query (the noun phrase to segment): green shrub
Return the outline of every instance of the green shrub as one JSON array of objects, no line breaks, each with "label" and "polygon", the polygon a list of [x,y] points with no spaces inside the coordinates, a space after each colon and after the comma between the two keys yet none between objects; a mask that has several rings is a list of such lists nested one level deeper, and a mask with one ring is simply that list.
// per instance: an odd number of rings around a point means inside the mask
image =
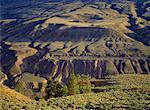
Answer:
[{"label": "green shrub", "polygon": [[22,81],[18,81],[15,87],[15,90],[20,93],[23,94],[25,94],[26,86],[24,82]]},{"label": "green shrub", "polygon": [[86,93],[91,92],[91,86],[92,88],[91,83],[91,82],[89,78],[86,76],[81,76],[83,77],[78,76],[78,82],[80,93]]},{"label": "green shrub", "polygon": [[80,93],[79,89],[78,80],[74,73],[71,73],[73,74],[69,74],[71,75],[69,76],[67,85],[68,91],[68,95],[74,95]]}]

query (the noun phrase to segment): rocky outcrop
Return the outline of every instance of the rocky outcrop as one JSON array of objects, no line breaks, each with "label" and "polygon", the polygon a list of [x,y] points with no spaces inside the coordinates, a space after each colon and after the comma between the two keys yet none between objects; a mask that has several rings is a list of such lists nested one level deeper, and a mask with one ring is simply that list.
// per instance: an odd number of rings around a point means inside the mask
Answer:
[{"label": "rocky outcrop", "polygon": [[19,81],[20,82],[24,82],[26,87],[24,88],[30,89],[35,92],[43,92],[45,89],[47,82],[48,81],[44,78],[37,76],[32,75],[34,74],[24,73]]},{"label": "rocky outcrop", "polygon": [[[139,60],[133,59],[114,59],[116,60],[109,58],[111,59],[105,60],[107,59],[91,60],[81,60],[77,59],[71,60],[54,60],[48,59],[50,60],[40,60],[36,62],[31,62],[31,61],[27,62],[27,60],[23,62],[22,71],[24,71],[32,73],[36,75],[39,75],[46,78],[51,78],[58,81],[62,81],[65,82],[69,75],[73,72],[76,74],[78,74],[83,75],[81,74],[87,75],[91,77],[98,78],[102,78],[108,75],[123,74],[149,74],[150,72],[148,65],[149,65],[148,59],[137,59]],[[30,65],[29,62],[31,63]]]}]

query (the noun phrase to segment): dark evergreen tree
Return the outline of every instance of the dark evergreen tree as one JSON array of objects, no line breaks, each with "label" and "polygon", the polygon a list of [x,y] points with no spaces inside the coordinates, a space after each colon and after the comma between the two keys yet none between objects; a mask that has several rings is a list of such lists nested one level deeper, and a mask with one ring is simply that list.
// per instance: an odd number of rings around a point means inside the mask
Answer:
[{"label": "dark evergreen tree", "polygon": [[46,99],[48,99],[52,97],[60,97],[68,95],[67,94],[67,87],[64,85],[56,81],[50,80],[48,80],[46,88]]}]

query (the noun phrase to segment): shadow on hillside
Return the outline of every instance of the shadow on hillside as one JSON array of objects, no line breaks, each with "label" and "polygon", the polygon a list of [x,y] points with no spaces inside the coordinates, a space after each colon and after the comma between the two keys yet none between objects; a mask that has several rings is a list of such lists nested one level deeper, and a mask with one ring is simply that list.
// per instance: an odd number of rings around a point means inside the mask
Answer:
[{"label": "shadow on hillside", "polygon": [[132,38],[141,42],[145,45],[150,46],[150,36],[149,38],[150,34],[150,26],[147,26],[141,29],[137,29],[133,31],[134,32],[127,35],[130,36]]},{"label": "shadow on hillside", "polygon": [[40,24],[44,22],[44,20],[37,21],[29,23],[25,23],[21,21],[18,20],[18,21],[8,23],[4,24],[2,24],[0,25],[1,27],[1,41],[5,41],[16,42],[30,42],[30,36],[32,39],[32,31],[34,31],[36,25]]},{"label": "shadow on hillside", "polygon": [[[69,27],[65,26],[67,25],[61,24],[49,24],[48,27],[41,27],[43,26],[39,24],[41,24],[45,21],[43,20],[39,20],[41,21],[30,22],[32,23],[15,22],[2,25],[1,28],[2,39],[3,41],[18,42],[33,42],[31,41],[38,42],[44,42],[61,41],[76,41],[85,40],[90,41],[94,39],[99,39],[105,35],[103,34],[107,34],[107,31],[110,29],[95,27],[91,26],[87,27],[82,27],[82,23],[81,26],[81,27],[76,26],[67,28]],[[94,16],[94,19],[98,19],[98,18]],[[77,23],[77,25],[80,25],[80,23]],[[35,28],[36,26],[36,30]]]},{"label": "shadow on hillside", "polygon": [[145,45],[150,46],[150,36],[149,38],[150,34],[150,26],[147,26],[143,28],[140,28],[139,25],[136,24],[136,20],[138,20],[131,15],[129,15],[128,19],[129,17],[129,21],[128,22],[132,25],[127,28],[129,29],[134,32],[132,33],[128,33],[127,35],[132,38],[143,43]]},{"label": "shadow on hillside", "polygon": [[3,83],[5,84],[9,87],[13,87],[15,83],[14,84],[14,79],[12,73],[11,75],[10,70],[13,66],[17,60],[16,51],[10,49],[11,45],[6,44],[3,42],[0,43],[1,48],[0,51],[1,51],[0,56],[0,60],[2,72],[6,74],[8,79]]},{"label": "shadow on hillside", "polygon": [[71,27],[69,28],[65,26],[67,25],[61,24],[49,24],[49,25],[46,29],[35,31],[37,32],[33,33],[33,40],[37,42],[43,42],[60,41],[77,41],[75,42],[79,41],[84,40],[90,41],[94,39],[99,39],[104,36],[104,34],[109,30],[105,28],[89,27]]},{"label": "shadow on hillside", "polygon": [[[113,89],[111,89],[107,87],[113,86],[117,84],[115,81],[116,80],[107,80],[107,79],[104,81],[99,81],[101,80],[97,81],[91,81],[91,84],[94,85],[94,88],[91,90],[96,93],[101,92],[108,92],[112,90]],[[100,87],[100,88],[99,89],[99,87]]]}]

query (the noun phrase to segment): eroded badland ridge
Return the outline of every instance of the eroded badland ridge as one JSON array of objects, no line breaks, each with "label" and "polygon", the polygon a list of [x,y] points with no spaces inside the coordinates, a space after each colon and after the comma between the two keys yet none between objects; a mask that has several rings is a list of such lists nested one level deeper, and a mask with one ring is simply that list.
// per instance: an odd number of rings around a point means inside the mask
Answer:
[{"label": "eroded badland ridge", "polygon": [[95,1],[73,0],[57,1],[49,0],[25,1],[21,2],[17,0],[10,4],[9,1],[2,2],[2,11],[0,24],[1,28],[1,66],[2,72],[6,74],[8,79],[11,83],[17,81],[23,73],[28,72],[46,78],[52,77],[50,78],[60,81],[65,81],[69,74],[73,71],[78,74],[85,74],[91,77],[100,78],[107,76],[105,75],[120,74],[149,74],[150,72],[150,46],[150,9],[149,11],[150,1],[142,1],[134,0],[130,1],[124,0],[112,0],[114,1],[106,0],[93,0]]}]

